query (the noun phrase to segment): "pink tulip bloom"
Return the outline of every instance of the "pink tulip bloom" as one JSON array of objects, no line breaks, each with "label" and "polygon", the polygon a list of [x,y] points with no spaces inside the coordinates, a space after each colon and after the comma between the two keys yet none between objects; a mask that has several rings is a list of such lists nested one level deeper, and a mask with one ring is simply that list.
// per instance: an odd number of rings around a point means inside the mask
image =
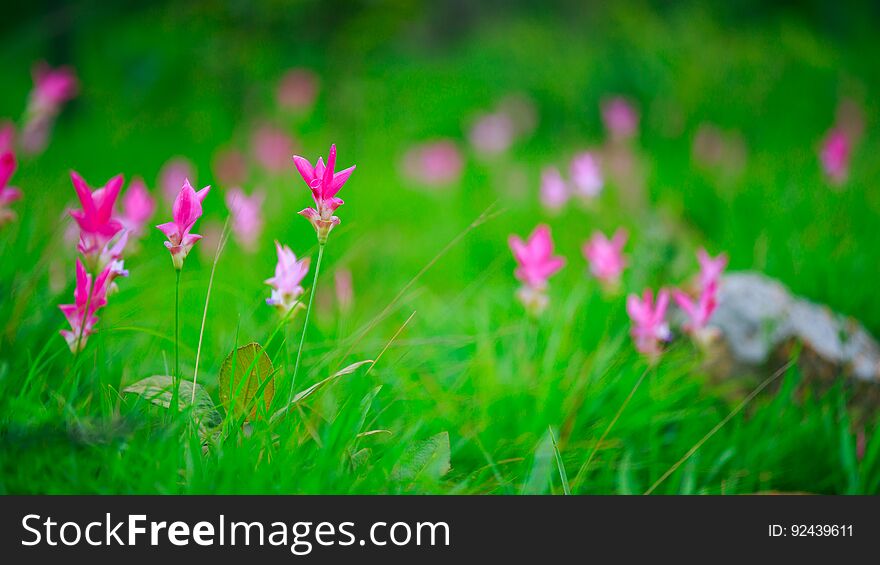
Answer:
[{"label": "pink tulip bloom", "polygon": [[471,145],[480,153],[488,155],[494,155],[506,152],[513,143],[516,131],[516,124],[506,112],[495,112],[481,115],[477,118],[470,130],[468,135]]},{"label": "pink tulip bloom", "polygon": [[632,104],[626,98],[619,96],[615,96],[602,101],[601,106],[602,119],[606,129],[615,140],[623,140],[631,138],[637,133],[639,122],[639,114]]},{"label": "pink tulip bloom", "polygon": [[339,218],[333,214],[344,201],[335,196],[355,170],[355,165],[337,173],[335,172],[336,158],[336,147],[334,143],[330,148],[326,167],[321,156],[314,167],[305,158],[298,156],[293,157],[297,169],[311,191],[316,207],[303,209],[299,214],[307,218],[312,224],[317,232],[319,244],[325,244],[329,233],[332,228],[340,223]]},{"label": "pink tulip bloom", "polygon": [[156,204],[154,199],[150,194],[142,178],[134,178],[122,198],[123,214],[120,220],[126,230],[138,237],[143,235],[145,226],[149,221],[155,212]]},{"label": "pink tulip bloom", "polygon": [[709,255],[705,249],[700,249],[697,253],[697,257],[700,267],[699,280],[700,288],[705,289],[714,286],[718,286],[721,277],[728,263],[728,257],[724,252],[714,258]]},{"label": "pink tulip bloom", "polygon": [[70,67],[60,67],[53,69],[44,62],[37,65],[33,70],[34,88],[31,94],[32,109],[50,109],[54,111],[77,94],[78,90],[78,81],[74,72]]},{"label": "pink tulip bloom", "polygon": [[663,289],[658,292],[656,303],[654,303],[653,292],[649,289],[645,289],[642,299],[633,293],[628,296],[626,305],[628,314],[632,322],[631,333],[638,351],[655,358],[660,352],[660,343],[669,340],[671,336],[668,324],[665,320],[665,316],[669,301],[669,293]]},{"label": "pink tulip bloom", "polygon": [[288,161],[294,150],[294,143],[292,138],[281,129],[271,125],[262,125],[254,131],[251,140],[253,154],[262,167],[271,172],[279,172],[286,168]]},{"label": "pink tulip bloom", "polygon": [[187,159],[183,157],[176,157],[167,161],[163,166],[159,175],[159,183],[164,199],[168,202],[174,202],[180,191],[181,186],[190,179],[195,183],[195,171],[191,162]]},{"label": "pink tulip bloom", "polygon": [[286,72],[279,83],[276,94],[277,103],[283,108],[294,110],[302,110],[311,107],[314,103],[318,93],[319,85],[319,79],[313,71],[303,68],[295,68]]},{"label": "pink tulip bloom", "polygon": [[71,327],[71,330],[61,330],[61,334],[65,339],[72,353],[76,353],[84,348],[88,337],[94,333],[94,327],[98,320],[95,313],[107,303],[106,296],[114,273],[110,268],[105,269],[97,278],[93,287],[92,282],[92,276],[88,274],[82,262],[77,258],[76,265],[76,285],[74,293],[74,304],[68,304],[58,305]]},{"label": "pink tulip bloom", "polygon": [[309,271],[310,258],[298,260],[289,247],[283,246],[277,241],[275,242],[278,260],[276,266],[274,277],[268,279],[264,282],[272,287],[271,297],[266,300],[267,304],[278,308],[282,314],[286,314],[296,307],[302,307],[300,300],[304,292],[301,282]]},{"label": "pink tulip bloom", "polygon": [[851,143],[847,134],[841,129],[836,128],[830,131],[823,142],[820,154],[820,158],[823,169],[825,173],[833,184],[840,185],[844,183],[848,176],[851,153]]},{"label": "pink tulip bloom", "polygon": [[352,278],[351,271],[346,268],[338,268],[335,272],[334,278],[336,299],[341,311],[346,312],[350,311],[354,301]]},{"label": "pink tulip bloom", "polygon": [[246,157],[242,152],[236,149],[226,149],[216,153],[214,159],[214,173],[218,181],[225,185],[238,185],[244,183],[247,178],[248,166]]},{"label": "pink tulip bloom", "polygon": [[509,244],[518,266],[514,273],[515,277],[524,285],[516,294],[530,314],[537,315],[541,313],[548,303],[546,292],[549,278],[561,269],[565,264],[565,258],[553,255],[553,245],[550,228],[543,224],[536,227],[525,242],[516,235],[509,236]]},{"label": "pink tulip bloom", "polygon": [[15,138],[16,132],[14,124],[8,121],[3,121],[0,127],[0,155],[9,152],[14,152],[15,148]]},{"label": "pink tulip bloom", "polygon": [[80,229],[78,251],[84,255],[87,263],[92,269],[99,270],[105,266],[102,262],[108,252],[121,252],[116,246],[120,240],[124,241],[125,237],[118,237],[123,228],[122,223],[114,217],[115,204],[123,183],[123,175],[118,175],[113,177],[102,187],[93,191],[79,174],[71,171],[71,179],[82,209],[69,211]]},{"label": "pink tulip bloom", "polygon": [[251,252],[256,250],[257,244],[263,229],[263,223],[262,208],[264,200],[264,194],[258,191],[249,196],[239,188],[233,188],[228,191],[225,198],[226,204],[232,218],[231,228],[238,241],[244,249]]},{"label": "pink tulip bloom", "polygon": [[546,209],[556,212],[562,209],[569,199],[569,189],[560,172],[556,167],[547,167],[542,172],[540,190],[540,199],[542,204]]},{"label": "pink tulip bloom", "polygon": [[463,167],[463,159],[461,153],[455,143],[450,140],[441,140],[417,145],[407,151],[403,159],[403,172],[405,176],[421,184],[432,186],[448,185],[459,180]]},{"label": "pink tulip bloom", "polygon": [[10,151],[0,154],[0,226],[15,219],[16,215],[13,211],[8,208],[10,204],[20,199],[22,195],[20,190],[8,184],[17,166],[15,155]]},{"label": "pink tulip bloom", "polygon": [[171,254],[174,267],[178,270],[182,269],[184,261],[191,249],[202,236],[190,233],[195,223],[202,215],[202,204],[210,189],[209,185],[196,192],[186,179],[174,202],[172,210],[172,221],[155,226],[165,234],[168,239],[164,244]]},{"label": "pink tulip bloom", "polygon": [[603,187],[603,179],[598,160],[594,154],[590,152],[582,152],[574,157],[571,163],[570,172],[573,185],[576,192],[581,196],[587,198],[593,198],[599,195]]},{"label": "pink tulip bloom", "polygon": [[628,238],[628,233],[623,229],[618,229],[610,240],[602,232],[596,231],[589,240],[582,248],[582,252],[589,264],[591,274],[603,283],[608,285],[615,286],[619,283],[621,275],[626,265],[626,260],[622,252]]},{"label": "pink tulip bloom", "polygon": [[717,284],[711,284],[701,290],[699,297],[695,301],[685,292],[678,290],[673,290],[673,296],[676,302],[688,319],[682,326],[685,332],[695,335],[704,330],[708,323],[717,306]]}]

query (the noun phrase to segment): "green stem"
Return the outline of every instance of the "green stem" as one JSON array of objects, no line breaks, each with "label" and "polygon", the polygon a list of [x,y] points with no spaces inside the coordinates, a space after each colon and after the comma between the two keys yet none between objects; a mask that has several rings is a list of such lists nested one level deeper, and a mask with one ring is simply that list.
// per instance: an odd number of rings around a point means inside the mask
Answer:
[{"label": "green stem", "polygon": [[179,268],[176,272],[174,320],[175,330],[174,365],[173,382],[173,386],[171,402],[169,408],[172,414],[177,412],[179,407],[178,404],[180,379],[179,364],[179,307],[180,281],[181,271]]},{"label": "green stem", "polygon": [[320,244],[318,256],[315,268],[312,287],[310,291],[309,302],[307,308],[300,342],[296,358],[293,375],[291,381],[287,405],[289,410],[293,396],[296,379],[300,365],[302,350],[303,349],[311,311],[316,292],[318,276],[320,271],[325,244]]}]

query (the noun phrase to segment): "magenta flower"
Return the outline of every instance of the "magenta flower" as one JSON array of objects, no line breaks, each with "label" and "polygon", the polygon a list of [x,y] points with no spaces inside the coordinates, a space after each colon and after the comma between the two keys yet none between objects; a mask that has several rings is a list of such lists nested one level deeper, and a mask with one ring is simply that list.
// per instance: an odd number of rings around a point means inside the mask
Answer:
[{"label": "magenta flower", "polygon": [[300,299],[304,292],[301,282],[309,271],[310,258],[298,260],[289,247],[283,246],[277,241],[275,242],[278,260],[276,266],[274,277],[268,279],[264,282],[272,287],[271,297],[266,300],[267,304],[278,308],[281,313],[286,315],[294,308],[303,308]]},{"label": "magenta flower", "polygon": [[678,290],[673,290],[673,297],[688,319],[682,326],[685,332],[695,335],[700,334],[706,327],[717,306],[717,284],[711,284],[701,290],[699,297],[695,301],[685,292]]},{"label": "magenta flower", "polygon": [[334,143],[330,148],[326,167],[321,156],[313,168],[307,159],[297,156],[293,157],[297,169],[311,191],[316,207],[303,209],[299,214],[307,218],[312,224],[317,232],[319,244],[325,244],[329,233],[340,221],[338,217],[333,215],[336,209],[343,204],[343,200],[335,196],[354,171],[355,165],[337,173],[335,172],[336,156],[336,147]]},{"label": "magenta flower", "polygon": [[833,184],[840,185],[844,183],[848,177],[851,152],[851,143],[848,135],[842,129],[836,128],[831,130],[823,141],[820,156],[820,160],[825,173]]},{"label": "magenta flower", "polygon": [[336,299],[341,311],[346,312],[350,311],[353,304],[354,299],[352,279],[352,275],[350,270],[346,268],[338,268],[335,272],[334,278]]},{"label": "magenta flower", "polygon": [[93,191],[78,173],[71,171],[71,179],[82,209],[69,211],[80,229],[78,251],[84,255],[86,262],[93,271],[102,270],[105,265],[104,261],[108,252],[121,252],[121,248],[117,248],[118,241],[124,241],[125,237],[117,237],[123,229],[122,223],[114,217],[115,204],[123,183],[123,175],[113,176],[104,186]]},{"label": "magenta flower", "polygon": [[271,172],[278,172],[285,169],[289,159],[294,150],[294,143],[292,138],[280,128],[270,125],[262,125],[254,131],[251,140],[253,154],[262,167]]},{"label": "magenta flower", "polygon": [[654,303],[653,292],[647,288],[640,299],[635,293],[628,296],[626,305],[628,314],[632,322],[631,333],[638,351],[651,357],[656,357],[660,352],[660,343],[671,339],[668,323],[664,320],[669,301],[669,293],[663,288],[658,293],[656,303]]},{"label": "magenta flower", "polygon": [[34,88],[31,93],[31,104],[37,108],[45,108],[56,110],[63,104],[75,96],[78,90],[78,81],[72,68],[66,67],[51,68],[43,61],[37,65],[33,71]]},{"label": "magenta flower", "polygon": [[619,96],[615,96],[602,101],[601,106],[602,119],[606,129],[615,140],[623,140],[631,138],[637,133],[639,122],[639,115],[636,109],[626,98]]},{"label": "magenta flower", "polygon": [[697,253],[697,257],[700,267],[699,280],[700,288],[705,289],[714,286],[718,286],[720,278],[728,263],[728,258],[726,254],[722,253],[713,258],[707,253],[705,249],[700,249]]},{"label": "magenta flower", "polygon": [[8,184],[17,166],[15,155],[10,151],[0,154],[0,226],[15,219],[16,215],[9,207],[10,204],[20,199],[22,195],[20,190]]},{"label": "magenta flower", "polygon": [[570,168],[572,183],[577,194],[586,198],[593,198],[599,195],[603,187],[603,179],[598,160],[592,152],[587,151],[576,155],[572,160]]},{"label": "magenta flower", "polygon": [[130,233],[138,237],[143,235],[145,226],[153,216],[156,206],[155,200],[150,194],[142,178],[134,178],[122,198],[123,213],[120,220],[125,229]]},{"label": "magenta flower", "polygon": [[540,199],[543,206],[550,211],[557,212],[563,208],[569,199],[569,189],[560,172],[556,167],[547,167],[542,172],[540,190]]},{"label": "magenta flower", "polygon": [[15,138],[16,132],[14,124],[8,121],[3,121],[0,127],[0,155],[9,152],[14,152],[15,148]]},{"label": "magenta flower", "polygon": [[628,238],[626,230],[618,229],[610,240],[602,233],[598,231],[594,232],[590,239],[582,248],[582,252],[589,265],[591,274],[603,283],[612,287],[618,285],[623,271],[626,265],[626,260],[622,252]]},{"label": "magenta flower", "polygon": [[441,140],[425,143],[414,146],[407,151],[403,158],[402,168],[405,176],[419,183],[430,186],[438,186],[447,185],[455,182],[460,178],[464,163],[461,153],[455,143],[450,140]]},{"label": "magenta flower", "polygon": [[183,157],[176,157],[167,161],[163,166],[160,172],[159,179],[159,183],[163,196],[167,202],[174,202],[180,191],[181,186],[190,179],[195,183],[195,171],[191,162]]},{"label": "magenta flower", "polygon": [[241,188],[233,188],[228,191],[225,198],[226,204],[232,218],[232,224],[231,228],[241,246],[246,250],[251,252],[255,250],[263,228],[262,208],[264,200],[264,194],[258,191],[248,197]]},{"label": "magenta flower", "polygon": [[530,314],[536,315],[541,313],[548,303],[546,292],[549,278],[561,269],[565,264],[565,258],[553,255],[553,245],[550,228],[543,224],[536,227],[525,242],[516,235],[510,235],[509,243],[518,267],[514,272],[515,277],[524,284],[517,295]]},{"label": "magenta flower", "polygon": [[495,155],[507,151],[513,143],[516,132],[516,124],[506,112],[497,112],[480,115],[473,124],[468,135],[471,144],[477,152],[488,155]]},{"label": "magenta flower", "polygon": [[319,79],[313,71],[303,68],[294,68],[286,72],[279,83],[276,94],[276,100],[280,107],[293,110],[303,110],[312,106],[317,96],[319,87]]},{"label": "magenta flower", "polygon": [[71,330],[61,330],[61,334],[65,339],[72,353],[76,353],[84,348],[88,337],[94,333],[94,327],[98,320],[95,313],[107,303],[106,296],[114,272],[109,268],[101,272],[93,287],[92,278],[81,261],[77,258],[76,265],[76,285],[74,293],[74,304],[65,304],[58,306],[71,326]]},{"label": "magenta flower", "polygon": [[178,270],[182,269],[184,261],[191,249],[202,236],[190,233],[195,223],[202,215],[202,204],[210,189],[209,185],[196,192],[186,179],[174,202],[172,210],[172,221],[155,226],[165,234],[168,239],[164,244],[171,254],[174,267]]}]

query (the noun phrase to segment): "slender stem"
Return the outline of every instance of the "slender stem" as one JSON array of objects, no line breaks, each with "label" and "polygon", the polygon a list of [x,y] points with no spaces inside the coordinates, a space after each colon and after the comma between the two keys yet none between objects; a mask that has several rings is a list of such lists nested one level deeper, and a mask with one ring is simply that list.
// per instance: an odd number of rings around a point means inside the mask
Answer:
[{"label": "slender stem", "polygon": [[294,388],[300,364],[302,351],[304,344],[311,311],[316,292],[318,276],[320,271],[325,244],[320,244],[318,256],[314,272],[313,283],[310,292],[309,300],[307,308],[300,342],[296,358],[293,375],[291,379],[289,396],[288,397],[288,411],[293,397]]},{"label": "slender stem", "polygon": [[173,386],[171,402],[169,407],[172,413],[176,413],[179,407],[178,404],[180,379],[179,364],[179,307],[180,281],[181,271],[179,268],[176,272],[174,317],[175,333],[174,363]]}]

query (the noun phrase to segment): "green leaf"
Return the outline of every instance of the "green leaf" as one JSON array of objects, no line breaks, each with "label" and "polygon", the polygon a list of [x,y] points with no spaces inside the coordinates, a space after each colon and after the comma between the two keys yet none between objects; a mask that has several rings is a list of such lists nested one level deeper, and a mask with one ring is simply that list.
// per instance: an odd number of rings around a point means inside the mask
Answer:
[{"label": "green leaf", "polygon": [[[172,376],[156,375],[138,381],[123,389],[123,393],[137,394],[156,405],[166,408],[170,406],[174,379]],[[195,384],[195,399],[193,405],[193,414],[200,427],[210,428],[219,425],[222,420],[222,416],[216,409],[213,401],[202,385]],[[178,404],[181,411],[188,408],[193,397],[193,385],[191,381],[181,380],[179,387]]]},{"label": "green leaf", "polygon": [[256,343],[250,343],[231,352],[222,363],[218,379],[219,395],[222,403],[226,410],[237,418],[253,422],[261,413],[256,397],[262,389],[262,398],[267,409],[275,393],[274,370],[271,360],[260,345]]},{"label": "green leaf", "polygon": [[548,427],[548,432],[551,439],[557,466],[562,484],[564,495],[571,495],[571,492],[567,475],[560,451],[559,452],[557,441],[551,427]]},{"label": "green leaf", "polygon": [[550,485],[554,456],[553,439],[548,430],[542,437],[536,448],[532,468],[527,481],[522,488],[522,494],[542,494],[546,493]]},{"label": "green leaf", "polygon": [[322,388],[334,380],[346,375],[350,374],[363,365],[373,363],[373,360],[366,360],[354,363],[298,393],[294,396],[289,405],[276,411],[269,420],[274,421],[282,416],[291,408],[295,405],[303,401]]},{"label": "green leaf", "polygon": [[392,470],[392,479],[399,481],[411,482],[419,478],[428,478],[437,480],[447,473],[451,469],[449,434],[444,431],[424,440],[416,442],[409,446],[397,462]]}]

